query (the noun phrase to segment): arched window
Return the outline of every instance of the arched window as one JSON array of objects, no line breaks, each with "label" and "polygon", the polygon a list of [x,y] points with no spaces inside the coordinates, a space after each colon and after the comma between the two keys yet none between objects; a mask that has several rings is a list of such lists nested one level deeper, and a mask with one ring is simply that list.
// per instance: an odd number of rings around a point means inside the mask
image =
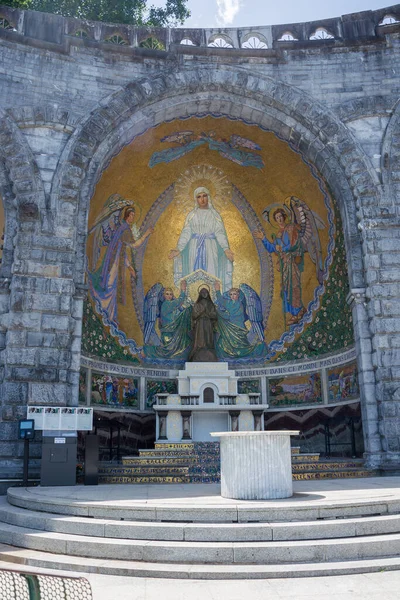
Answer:
[{"label": "arched window", "polygon": [[144,40],[143,40],[139,43],[139,47],[144,48],[156,50],[165,50],[165,47],[163,43],[155,37],[150,36]]},{"label": "arched window", "polygon": [[76,30],[74,35],[77,37],[84,38],[88,38],[88,32],[83,29],[80,29]]},{"label": "arched window", "polygon": [[213,388],[209,387],[208,387],[204,389],[203,394],[203,403],[214,403],[214,392]]},{"label": "arched window", "polygon": [[335,39],[333,35],[326,29],[322,27],[318,27],[310,36],[309,39],[314,40]]},{"label": "arched window", "polygon": [[241,47],[243,48],[252,49],[267,49],[268,47],[266,40],[261,34],[255,33],[257,34],[249,34],[245,37]]},{"label": "arched window", "polygon": [[209,41],[208,46],[210,47],[223,48],[233,48],[233,43],[231,39],[227,36],[220,34],[219,35],[215,35],[210,38]]},{"label": "arched window", "polygon": [[118,33],[115,34],[105,39],[106,44],[107,43],[119,45],[128,45],[128,41]]},{"label": "arched window", "polygon": [[395,17],[393,15],[387,14],[389,15],[385,15],[378,25],[381,26],[390,25],[394,24],[399,23],[399,20]]},{"label": "arched window", "polygon": [[278,40],[279,41],[297,41],[298,39],[289,31],[285,32],[284,32]]}]

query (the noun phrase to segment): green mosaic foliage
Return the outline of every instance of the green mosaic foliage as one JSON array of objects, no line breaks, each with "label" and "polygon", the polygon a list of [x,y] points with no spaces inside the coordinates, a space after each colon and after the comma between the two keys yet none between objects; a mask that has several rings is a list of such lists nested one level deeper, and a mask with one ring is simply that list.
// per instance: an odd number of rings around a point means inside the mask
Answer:
[{"label": "green mosaic foliage", "polygon": [[80,405],[85,404],[86,404],[86,398],[87,388],[86,383],[87,371],[85,368],[81,367],[79,377],[79,393],[78,400]]},{"label": "green mosaic foliage", "polygon": [[276,362],[310,358],[344,349],[353,345],[354,341],[351,310],[346,301],[349,290],[346,255],[341,217],[335,202],[333,202],[335,216],[336,238],[329,278],[325,284],[326,290],[321,300],[321,304],[312,323],[308,326],[298,339],[287,348],[276,358]]},{"label": "green mosaic foliage", "polygon": [[250,380],[239,380],[238,383],[238,392],[239,394],[243,394],[260,393],[260,381],[257,379],[252,379]]},{"label": "green mosaic foliage", "polygon": [[137,358],[132,356],[128,349],[120,346],[116,340],[106,331],[98,315],[96,314],[90,301],[86,300],[84,306],[82,336],[82,353],[87,356],[93,356],[97,358],[101,358],[108,362],[119,361],[129,362],[136,364],[141,364]]},{"label": "green mosaic foliage", "polygon": [[177,394],[178,390],[176,380],[147,380],[147,391],[146,398],[147,396],[146,406],[148,409],[152,408],[155,401],[154,396],[159,393]]}]

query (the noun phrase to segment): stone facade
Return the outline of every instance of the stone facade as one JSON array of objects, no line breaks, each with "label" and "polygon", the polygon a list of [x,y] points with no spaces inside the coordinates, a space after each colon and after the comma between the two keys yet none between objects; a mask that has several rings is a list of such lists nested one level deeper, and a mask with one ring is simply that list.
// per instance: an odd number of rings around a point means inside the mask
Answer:
[{"label": "stone facade", "polygon": [[[239,118],[272,131],[314,165],[337,201],[342,216],[357,357],[367,465],[375,467],[398,468],[400,463],[400,210],[400,100],[400,5],[318,22],[238,30],[168,30],[146,31],[140,28],[82,22],[57,16],[0,7],[0,16],[7,27],[0,28],[0,193],[5,209],[5,238],[0,274],[0,369],[1,393],[0,454],[6,462],[22,454],[17,438],[17,419],[25,416],[26,404],[78,404],[82,319],[85,294],[85,251],[89,203],[100,176],[113,157],[138,134],[167,120],[209,113]],[[245,43],[253,33],[261,43],[259,48],[245,48]],[[148,37],[157,38],[164,50],[145,47]],[[312,39],[314,31],[326,31],[322,39]],[[227,47],[210,47],[220,37]],[[286,31],[296,40],[279,40]],[[179,44],[184,39],[197,45]]]}]

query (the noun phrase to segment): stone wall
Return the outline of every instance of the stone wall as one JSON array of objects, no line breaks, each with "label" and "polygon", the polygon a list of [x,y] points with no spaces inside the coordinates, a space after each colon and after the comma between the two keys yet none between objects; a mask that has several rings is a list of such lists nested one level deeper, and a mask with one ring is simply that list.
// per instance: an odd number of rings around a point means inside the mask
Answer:
[{"label": "stone wall", "polygon": [[[17,419],[25,415],[26,404],[77,404],[78,398],[83,299],[85,295],[85,249],[88,208],[96,183],[111,159],[140,132],[167,119],[210,113],[238,117],[273,131],[316,167],[338,202],[342,216],[349,271],[350,294],[359,370],[365,450],[369,466],[398,467],[400,460],[400,332],[399,211],[400,79],[400,5],[319,22],[236,30],[144,30],[132,27],[83,22],[58,16],[0,7],[0,16],[6,27],[0,28],[0,190],[5,209],[6,221],[3,257],[0,273],[0,324],[2,421],[0,425],[0,456],[11,459],[22,452],[16,439]],[[246,39],[258,33],[259,48],[245,48]],[[162,43],[156,48],[146,47],[149,36]],[[290,32],[297,40],[279,41],[284,32]],[[310,39],[314,31],[327,31],[322,39]],[[209,46],[225,39],[225,47]],[[189,38],[195,45],[179,44]]]}]

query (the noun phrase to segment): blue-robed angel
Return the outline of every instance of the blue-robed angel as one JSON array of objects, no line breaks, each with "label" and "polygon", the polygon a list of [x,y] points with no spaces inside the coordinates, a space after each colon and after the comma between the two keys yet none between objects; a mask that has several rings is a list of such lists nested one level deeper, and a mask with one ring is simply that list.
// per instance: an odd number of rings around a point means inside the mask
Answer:
[{"label": "blue-robed angel", "polygon": [[[216,302],[218,313],[216,350],[218,358],[234,358],[257,357],[263,356],[267,352],[267,348],[264,339],[262,307],[258,294],[247,284],[241,284],[240,288],[232,288],[221,295],[220,285],[217,281],[215,285],[216,295]],[[250,330],[245,326],[248,321],[250,322]]]},{"label": "blue-robed angel", "polygon": [[[141,245],[154,230],[149,228],[141,238],[134,226],[136,209],[132,201],[125,200],[116,194],[109,198],[102,212],[89,232],[94,235],[92,258],[92,271],[88,270],[88,280],[92,295],[97,302],[102,312],[106,314],[109,322],[118,326],[118,303],[125,305],[126,300],[127,280],[131,282],[136,278],[133,251]],[[101,246],[107,246],[106,252],[99,266],[97,265],[101,252]]]},{"label": "blue-robed angel", "polygon": [[[147,293],[144,302],[144,354],[146,358],[156,358],[182,360],[186,358],[189,352],[191,340],[189,335],[191,319],[191,306],[185,307],[186,295],[186,282],[182,280],[180,295],[176,299],[171,288],[165,288],[159,283],[154,284]],[[160,336],[156,330],[157,321],[159,326]]]},{"label": "blue-robed angel", "polygon": [[325,225],[321,218],[302,200],[294,196],[290,196],[286,199],[284,204],[277,208],[275,204],[263,211],[264,218],[271,224],[277,226],[278,232],[274,240],[270,241],[262,230],[254,232],[254,237],[261,240],[267,252],[277,254],[279,258],[279,268],[281,275],[281,285],[282,305],[286,329],[286,318],[288,325],[296,324],[306,312],[302,298],[302,274],[304,270],[304,256],[307,251],[311,259],[315,265],[318,284],[322,286],[324,276],[321,244],[318,230],[323,229]]}]

